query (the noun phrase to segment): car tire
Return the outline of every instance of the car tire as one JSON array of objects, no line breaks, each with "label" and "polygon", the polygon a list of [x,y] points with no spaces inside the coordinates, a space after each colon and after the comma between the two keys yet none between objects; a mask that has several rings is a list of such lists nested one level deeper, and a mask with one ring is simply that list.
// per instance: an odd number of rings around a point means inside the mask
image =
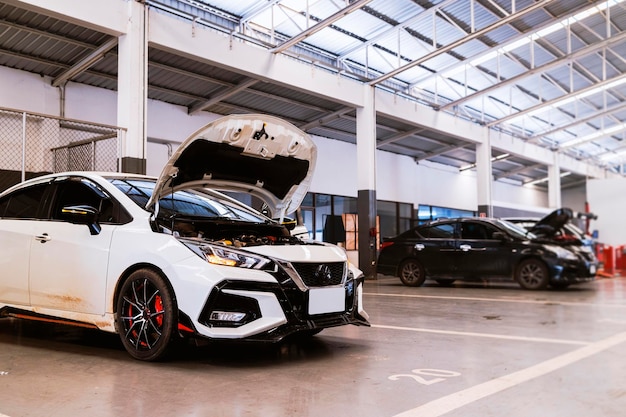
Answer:
[{"label": "car tire", "polygon": [[542,261],[532,258],[522,260],[516,269],[515,278],[521,287],[528,290],[543,290],[548,286],[549,280],[549,275],[547,266]]},{"label": "car tire", "polygon": [[416,287],[424,284],[426,278],[424,269],[418,261],[414,259],[410,259],[405,261],[400,265],[399,270],[399,277],[402,283],[407,286],[412,286]]},{"label": "car tire", "polygon": [[449,287],[453,285],[455,281],[454,279],[436,279],[435,281],[441,286],[445,287]]},{"label": "car tire", "polygon": [[117,329],[123,345],[129,354],[136,359],[146,361],[155,361],[165,359],[170,350],[177,325],[176,314],[177,308],[175,298],[169,285],[163,276],[151,269],[144,268],[133,272],[122,285],[118,299],[116,311]]}]

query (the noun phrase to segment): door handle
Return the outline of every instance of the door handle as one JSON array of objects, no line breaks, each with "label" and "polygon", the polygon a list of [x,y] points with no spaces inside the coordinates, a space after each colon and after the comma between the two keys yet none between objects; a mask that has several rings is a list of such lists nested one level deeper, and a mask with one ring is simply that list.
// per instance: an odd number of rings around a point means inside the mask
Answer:
[{"label": "door handle", "polygon": [[424,249],[426,247],[422,244],[418,244],[420,243],[416,244],[415,243],[414,248],[415,250],[420,251]]},{"label": "door handle", "polygon": [[46,234],[48,233],[43,233],[43,234],[35,236],[35,240],[40,241],[38,242],[44,243],[52,239]]},{"label": "door handle", "polygon": [[472,248],[472,246],[468,244],[464,244],[459,246],[459,247],[462,251],[466,252],[471,250],[472,251],[484,251],[488,250],[484,247],[478,248]]}]

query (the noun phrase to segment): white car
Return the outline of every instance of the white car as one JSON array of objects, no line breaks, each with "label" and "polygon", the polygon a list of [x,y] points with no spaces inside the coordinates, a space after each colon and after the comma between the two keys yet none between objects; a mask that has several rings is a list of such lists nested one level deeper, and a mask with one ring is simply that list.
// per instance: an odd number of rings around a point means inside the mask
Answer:
[{"label": "white car", "polygon": [[237,115],[220,118],[194,133],[176,151],[158,178],[119,173],[68,172],[43,176],[21,183],[0,194],[0,316],[35,319],[93,327],[109,332],[117,332],[130,356],[144,361],[164,358],[175,339],[183,337],[277,342],[290,334],[312,335],[325,328],[347,324],[370,325],[362,304],[363,273],[349,263],[345,251],[337,246],[297,239],[282,225],[214,189],[251,193],[265,201],[272,217],[281,218],[298,207],[309,186],[316,158],[316,146],[306,134],[278,118],[260,115]]}]

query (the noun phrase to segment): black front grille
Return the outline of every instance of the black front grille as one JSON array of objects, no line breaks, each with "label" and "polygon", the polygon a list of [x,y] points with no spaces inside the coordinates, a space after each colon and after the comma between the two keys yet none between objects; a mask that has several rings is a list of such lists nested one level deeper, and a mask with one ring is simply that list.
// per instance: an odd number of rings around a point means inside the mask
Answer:
[{"label": "black front grille", "polygon": [[304,283],[308,287],[319,287],[337,285],[343,284],[344,272],[346,266],[346,262],[335,262],[331,263],[291,263]]}]

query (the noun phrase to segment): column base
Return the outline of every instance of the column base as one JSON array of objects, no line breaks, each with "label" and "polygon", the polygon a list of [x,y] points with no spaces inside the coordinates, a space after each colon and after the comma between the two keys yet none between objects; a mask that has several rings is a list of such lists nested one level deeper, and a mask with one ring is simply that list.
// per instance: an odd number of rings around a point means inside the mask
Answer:
[{"label": "column base", "polygon": [[371,279],[375,279],[377,274],[375,269],[376,255],[376,238],[377,234],[376,225],[376,217],[377,213],[376,206],[376,190],[359,190],[357,202],[358,224],[358,249],[359,268],[363,271],[366,278]]}]

